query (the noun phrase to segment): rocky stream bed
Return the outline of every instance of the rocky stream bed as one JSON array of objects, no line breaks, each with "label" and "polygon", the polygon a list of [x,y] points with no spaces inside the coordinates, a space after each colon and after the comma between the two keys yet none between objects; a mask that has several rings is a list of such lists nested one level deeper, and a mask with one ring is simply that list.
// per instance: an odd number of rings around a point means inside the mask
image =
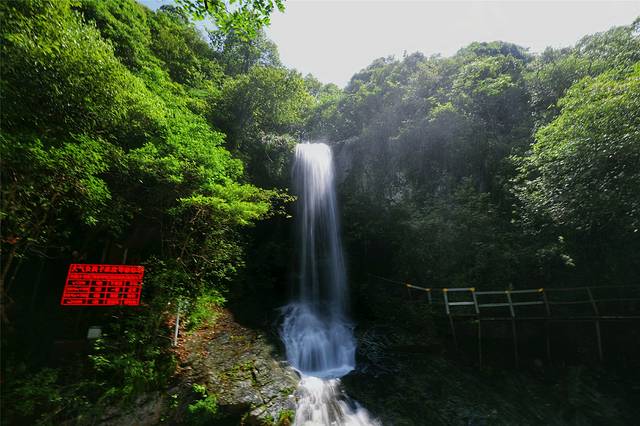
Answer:
[{"label": "rocky stream bed", "polygon": [[[486,367],[479,369],[472,365],[449,359],[444,348],[433,336],[381,326],[370,325],[358,329],[358,368],[342,380],[346,392],[365,407],[385,425],[397,426],[572,425],[588,426],[605,425],[619,426],[636,424],[640,416],[640,388],[636,375],[616,370],[578,366],[546,366],[541,364],[519,370]],[[176,351],[178,366],[172,386],[166,391],[141,396],[129,411],[105,411],[102,425],[238,425],[291,426],[295,410],[298,375],[288,366],[273,334],[243,326],[235,322],[231,313],[222,309],[217,311],[215,321],[195,331],[183,333]],[[189,408],[203,399],[203,395],[193,390],[199,387],[215,397],[217,408],[216,416],[199,418],[189,415]]]}]

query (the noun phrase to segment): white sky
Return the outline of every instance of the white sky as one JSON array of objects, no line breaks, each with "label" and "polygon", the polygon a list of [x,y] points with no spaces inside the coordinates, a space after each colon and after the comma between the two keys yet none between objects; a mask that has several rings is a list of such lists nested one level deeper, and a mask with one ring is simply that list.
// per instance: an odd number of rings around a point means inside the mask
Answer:
[{"label": "white sky", "polygon": [[[430,0],[285,0],[285,13],[275,12],[266,33],[278,46],[281,58],[284,64],[305,74],[311,73],[323,82],[344,86],[353,74],[365,67],[377,58],[390,55],[401,57],[404,51],[408,53],[419,51],[428,56],[437,53],[447,56],[454,54],[458,49],[474,41],[487,41],[500,40],[512,42],[528,48],[533,52],[541,52],[546,46],[561,47],[572,45],[585,35],[606,30],[613,26],[630,24],[640,13],[640,0],[581,0],[504,0],[500,1],[460,0],[435,1]],[[138,0],[154,9],[172,0]]]},{"label": "white sky", "polygon": [[371,63],[374,59],[393,54],[400,58],[405,50],[409,53],[419,51],[427,55],[439,53],[446,56],[452,55],[460,48],[474,41],[504,40],[528,47],[533,52],[543,51],[546,46],[561,47],[573,44],[585,35],[606,30],[612,26],[630,24],[640,13],[640,0],[630,1],[451,1],[313,0],[287,0],[285,13],[276,13],[266,33],[278,46],[283,64],[297,69],[304,74],[311,73],[324,83],[333,82],[343,87],[353,74]]}]

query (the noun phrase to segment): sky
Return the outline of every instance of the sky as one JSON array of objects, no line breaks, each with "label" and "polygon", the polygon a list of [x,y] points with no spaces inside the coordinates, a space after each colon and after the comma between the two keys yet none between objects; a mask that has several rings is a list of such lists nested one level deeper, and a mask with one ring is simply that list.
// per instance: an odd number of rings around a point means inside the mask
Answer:
[{"label": "sky", "polygon": [[[334,83],[342,87],[349,81],[350,77],[377,58],[419,51],[428,56],[434,54],[449,56],[473,41],[509,41],[529,48],[531,52],[541,52],[546,46],[561,47],[572,45],[585,35],[606,30],[613,26],[630,24],[640,13],[640,0],[615,1],[541,0],[465,1],[397,0],[286,0],[284,13],[276,12],[266,33],[278,46],[282,63],[305,74],[310,73],[324,83]],[[144,0],[141,2],[152,7],[167,0]]]}]

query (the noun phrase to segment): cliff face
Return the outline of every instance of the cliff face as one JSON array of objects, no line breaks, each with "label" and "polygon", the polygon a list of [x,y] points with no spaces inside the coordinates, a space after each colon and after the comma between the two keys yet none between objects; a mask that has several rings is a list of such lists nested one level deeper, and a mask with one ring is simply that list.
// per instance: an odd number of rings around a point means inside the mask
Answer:
[{"label": "cliff face", "polygon": [[323,141],[331,146],[336,177],[336,183],[338,186],[343,183],[351,171],[354,163],[354,155],[358,154],[354,151],[357,147],[354,143],[353,138],[338,142],[333,142]]},{"label": "cliff face", "polygon": [[298,376],[283,360],[276,347],[269,341],[264,333],[244,327],[235,322],[229,311],[220,309],[213,325],[205,327],[186,335],[182,342],[179,352],[180,365],[179,370],[183,391],[187,392],[195,385],[205,385],[208,395],[215,395],[220,417],[237,418],[243,424],[267,425],[276,423],[285,424],[293,414],[295,407],[294,393],[298,383]]}]

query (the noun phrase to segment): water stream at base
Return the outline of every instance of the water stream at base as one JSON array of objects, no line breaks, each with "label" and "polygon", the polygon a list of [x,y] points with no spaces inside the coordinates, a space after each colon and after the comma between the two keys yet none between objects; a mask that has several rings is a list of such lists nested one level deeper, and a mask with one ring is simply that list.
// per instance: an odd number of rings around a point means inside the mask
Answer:
[{"label": "water stream at base", "polygon": [[316,143],[296,145],[293,175],[294,189],[298,197],[299,259],[299,277],[296,296],[290,304],[283,308],[284,320],[281,329],[281,336],[285,346],[289,363],[301,373],[295,422],[296,426],[376,426],[380,423],[372,419],[367,411],[354,401],[348,398],[341,389],[340,378],[354,369],[356,343],[353,334],[353,327],[346,315],[347,298],[346,277],[338,224],[333,162],[331,151],[327,144]]}]

